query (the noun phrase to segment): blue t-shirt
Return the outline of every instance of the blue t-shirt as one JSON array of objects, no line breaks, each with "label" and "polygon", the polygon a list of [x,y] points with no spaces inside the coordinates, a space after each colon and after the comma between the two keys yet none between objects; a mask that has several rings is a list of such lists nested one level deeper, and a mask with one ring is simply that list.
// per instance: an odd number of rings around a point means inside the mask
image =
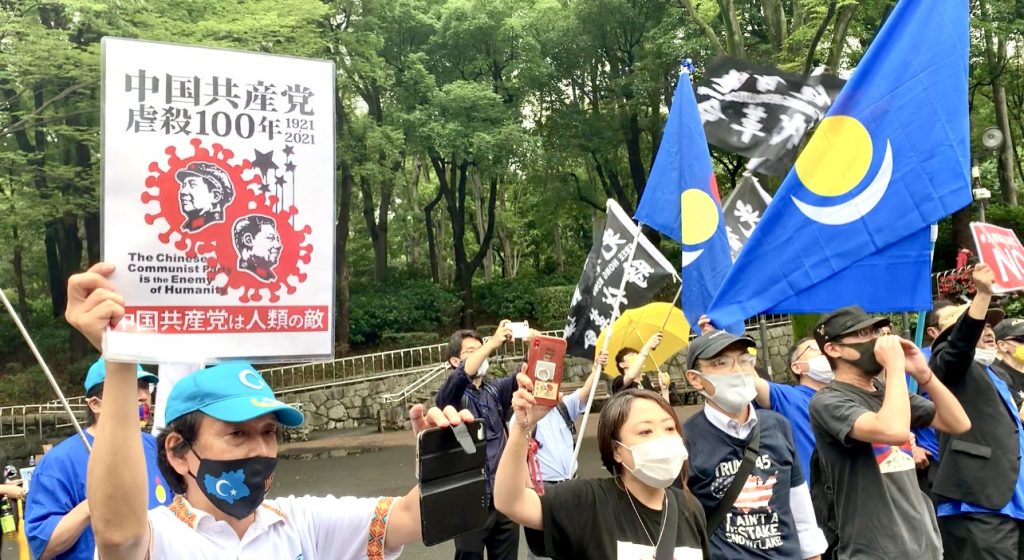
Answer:
[{"label": "blue t-shirt", "polygon": [[816,390],[804,385],[795,386],[776,383],[769,383],[771,410],[779,413],[789,421],[801,472],[809,483],[810,467],[810,461],[815,445],[815,439],[810,425],[809,410],[810,401]]},{"label": "blue t-shirt", "polygon": [[[1024,520],[1024,467],[1018,471],[1016,486],[1009,502],[999,510],[994,510],[971,504],[954,500],[947,500],[939,503],[936,514],[940,517],[970,513],[998,513],[1019,520]],[[1024,455],[1024,427],[1020,419],[1009,388],[1005,382],[988,367],[985,367],[986,373],[995,386],[1008,413],[1015,421],[1017,428],[1019,453]]]},{"label": "blue t-shirt", "polygon": [[[86,481],[89,452],[76,433],[47,452],[34,471],[25,507],[25,530],[33,558],[38,558],[45,549],[56,527],[64,516],[76,506],[86,499]],[[150,434],[142,432],[141,436],[147,465],[147,478],[149,482],[149,508],[170,504],[172,497],[169,487],[163,480],[156,463],[156,439]],[[95,540],[92,529],[89,525],[70,549],[56,556],[56,560],[93,560],[95,551]],[[92,445],[94,438],[86,431],[87,440]]]},{"label": "blue t-shirt", "polygon": [[[802,559],[797,528],[790,504],[790,488],[803,485],[804,479],[800,471],[789,423],[778,413],[761,410],[756,412],[760,429],[760,455],[742,490],[725,519],[710,538],[712,549],[711,558],[736,559]],[[733,437],[712,424],[704,412],[697,412],[684,425],[684,436],[690,459],[688,486],[701,503],[707,516],[711,514],[731,484],[742,460],[744,450],[751,436],[743,440]]]},{"label": "blue t-shirt", "polygon": [[[934,428],[929,425],[917,428],[911,430],[915,436],[917,446],[922,448],[930,453],[932,462],[937,462],[939,458],[939,446],[937,434]],[[926,360],[930,360],[932,352],[931,347],[925,347],[920,349]],[[930,395],[925,391],[920,390],[917,386],[916,380],[912,384],[924,398],[930,400]],[[908,384],[908,388],[913,378],[907,374]]]}]

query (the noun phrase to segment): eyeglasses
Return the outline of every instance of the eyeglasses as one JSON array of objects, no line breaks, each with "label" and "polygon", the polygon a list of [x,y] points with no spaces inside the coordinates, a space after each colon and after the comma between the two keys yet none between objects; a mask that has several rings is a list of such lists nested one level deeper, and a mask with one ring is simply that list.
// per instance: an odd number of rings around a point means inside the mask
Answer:
[{"label": "eyeglasses", "polygon": [[[851,333],[846,333],[839,336],[842,338],[847,338],[854,337],[862,339],[870,339],[893,334],[892,333],[891,328],[887,326],[878,328],[872,327],[866,327]],[[837,340],[834,341],[842,343]]]},{"label": "eyeglasses", "polygon": [[741,369],[753,368],[756,363],[756,357],[748,353],[743,353],[736,356],[723,355],[714,357],[709,359],[700,359],[701,365],[708,368],[718,370],[732,370],[738,364]]}]

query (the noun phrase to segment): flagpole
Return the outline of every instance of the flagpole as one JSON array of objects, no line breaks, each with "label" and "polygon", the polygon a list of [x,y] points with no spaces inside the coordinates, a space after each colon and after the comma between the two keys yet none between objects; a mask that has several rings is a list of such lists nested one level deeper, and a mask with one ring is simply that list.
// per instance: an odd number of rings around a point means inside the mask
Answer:
[{"label": "flagpole", "polygon": [[63,393],[22,322],[3,290],[0,288],[0,297],[4,305],[23,337],[62,404],[80,438],[81,438],[87,450],[91,453],[91,446],[71,408]]},{"label": "flagpole", "polygon": [[674,309],[676,304],[681,296],[682,287],[682,283],[680,280],[680,287],[674,297],[671,303],[668,313],[667,313],[660,330],[663,332],[665,329]]},{"label": "flagpole", "polygon": [[[612,315],[606,327],[604,342],[602,346],[601,352],[607,352],[613,332],[613,324],[619,318],[623,291],[628,278],[628,270],[634,258],[635,252],[643,229],[638,226],[629,250],[629,255],[623,266],[623,273],[618,290]],[[573,475],[578,467],[578,459],[593,404],[597,390],[592,387],[584,413],[574,448],[573,463]]]}]

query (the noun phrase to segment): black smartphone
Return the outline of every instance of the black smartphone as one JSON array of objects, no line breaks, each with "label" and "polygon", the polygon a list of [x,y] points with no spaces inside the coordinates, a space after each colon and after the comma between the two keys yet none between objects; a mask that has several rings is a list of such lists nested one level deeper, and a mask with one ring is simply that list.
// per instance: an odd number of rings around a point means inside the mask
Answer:
[{"label": "black smartphone", "polygon": [[[478,528],[486,522],[488,511],[486,499],[486,436],[485,424],[481,419],[460,428],[436,428],[425,430],[418,436],[416,472],[420,488],[420,507],[423,541],[428,547],[445,541]],[[457,436],[456,431],[461,432],[462,436]]]}]

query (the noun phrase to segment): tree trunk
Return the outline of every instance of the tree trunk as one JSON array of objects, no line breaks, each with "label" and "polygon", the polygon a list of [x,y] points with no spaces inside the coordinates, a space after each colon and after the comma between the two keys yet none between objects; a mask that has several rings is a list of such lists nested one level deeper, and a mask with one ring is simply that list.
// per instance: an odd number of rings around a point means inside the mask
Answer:
[{"label": "tree trunk", "polygon": [[765,22],[766,32],[770,43],[775,53],[781,52],[783,45],[787,38],[787,29],[784,9],[781,0],[761,0],[762,14]]},{"label": "tree trunk", "polygon": [[17,310],[23,322],[28,323],[29,319],[29,310],[24,280],[23,257],[23,245],[21,244],[17,226],[12,226],[13,248],[13,252],[11,262],[14,275],[14,280],[17,297]]},{"label": "tree trunk", "polygon": [[86,239],[86,243],[88,266],[91,266],[99,262],[101,257],[101,235],[100,216],[98,212],[87,212],[83,218],[84,228]]},{"label": "tree trunk", "polygon": [[[337,280],[337,318],[335,338],[335,349],[338,354],[345,355],[350,351],[350,293],[349,288],[350,274],[347,259],[347,244],[349,236],[351,209],[351,200],[354,184],[350,162],[343,156],[338,161],[338,169],[340,177],[337,206],[335,261]],[[336,95],[336,126],[338,134],[347,134],[347,115],[341,96]]]},{"label": "tree trunk", "polygon": [[440,273],[440,262],[435,235],[435,223],[433,217],[433,211],[442,199],[443,194],[439,188],[437,195],[424,207],[425,227],[427,236],[428,250],[431,272],[431,277],[433,282],[438,285],[442,285]]},{"label": "tree trunk", "polygon": [[360,181],[360,188],[362,196],[362,212],[369,231],[374,252],[374,282],[379,283],[385,282],[387,277],[388,251],[388,241],[387,237],[388,223],[388,214],[392,189],[389,180],[381,180],[381,186],[380,203],[379,207],[375,212],[373,197],[373,193],[369,178],[363,177]]},{"label": "tree trunk", "polygon": [[351,200],[354,180],[351,171],[351,167],[346,159],[340,159],[341,179],[338,204],[338,211],[336,227],[336,270],[338,277],[338,316],[336,338],[336,350],[339,355],[344,356],[350,352],[350,272],[347,260],[347,245],[349,234]]},{"label": "tree trunk", "polygon": [[[470,174],[470,181],[474,202],[474,221],[476,229],[476,238],[479,244],[482,241],[486,228],[484,221],[483,214],[482,186],[479,171],[475,171]],[[493,252],[488,248],[484,255],[483,264],[482,262],[485,281],[491,281],[493,277]]]},{"label": "tree trunk", "polygon": [[846,44],[846,39],[853,16],[859,6],[859,3],[852,3],[844,6],[838,10],[832,36],[828,58],[826,62],[831,72],[838,72],[839,66],[841,64],[843,51]]},{"label": "tree trunk", "polygon": [[972,204],[956,212],[952,216],[952,235],[954,248],[955,252],[962,248],[974,249],[973,237],[971,233],[969,225],[972,219]]},{"label": "tree trunk", "polygon": [[[838,0],[830,0],[827,10],[814,35],[809,46],[804,66],[804,75],[810,75],[813,67],[818,46],[826,31],[828,26],[835,14]],[[833,74],[836,73],[836,69],[829,69]]]},{"label": "tree trunk", "polygon": [[562,235],[560,225],[557,221],[554,225],[554,234],[553,247],[556,265],[556,272],[560,275],[564,274],[565,272]]},{"label": "tree trunk", "polygon": [[735,7],[734,0],[718,0],[726,29],[726,45],[730,54],[740,58],[745,58],[745,51],[743,33]]},{"label": "tree trunk", "polygon": [[696,22],[716,52],[716,54],[722,55],[727,54],[713,28],[706,22],[701,19],[696,9],[692,0],[680,0],[682,5],[687,11],[692,21]]},{"label": "tree trunk", "polygon": [[1003,202],[1011,206],[1017,206],[1017,195],[1015,185],[1015,172],[1014,168],[1015,154],[1005,86],[1003,78],[1003,69],[1007,60],[1007,47],[1005,38],[1001,36],[993,38],[992,33],[986,28],[985,35],[986,48],[992,80],[993,100],[997,124],[1004,136],[1004,141],[998,152],[998,175]]},{"label": "tree trunk", "polygon": [[641,155],[641,136],[638,117],[632,109],[627,109],[629,113],[626,120],[626,125],[624,130],[630,174],[637,202],[642,197],[646,184],[647,177]]},{"label": "tree trunk", "polygon": [[[418,271],[420,266],[422,249],[417,228],[413,227],[409,227],[408,240],[408,256],[410,269]],[[421,176],[422,164],[418,159],[414,164],[413,178],[410,184],[410,200],[417,205],[419,198],[419,191],[418,187]]]}]

